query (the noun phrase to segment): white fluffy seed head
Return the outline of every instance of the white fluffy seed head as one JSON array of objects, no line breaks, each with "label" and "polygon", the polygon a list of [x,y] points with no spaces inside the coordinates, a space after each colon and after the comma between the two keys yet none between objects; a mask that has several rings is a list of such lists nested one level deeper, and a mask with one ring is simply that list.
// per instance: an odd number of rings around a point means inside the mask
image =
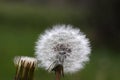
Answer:
[{"label": "white fluffy seed head", "polygon": [[56,61],[57,57],[55,56],[59,56],[60,51],[64,51],[66,53],[65,56],[66,54],[63,64],[65,74],[66,73],[73,73],[80,70],[81,69],[82,69],[85,63],[85,62],[89,61],[89,55],[91,51],[91,50],[88,38],[86,38],[86,35],[81,32],[78,28],[74,28],[70,25],[55,25],[57,26],[53,26],[53,28],[45,31],[45,33],[39,36],[38,41],[36,43],[35,50],[35,54],[37,58],[41,63],[38,64],[39,67],[42,67],[46,69],[47,70],[52,63]]},{"label": "white fluffy seed head", "polygon": [[[21,56],[17,56],[14,58],[14,62],[15,66],[19,66],[20,68],[21,65],[25,67],[29,64],[31,68],[33,66],[36,67],[37,67],[37,59],[33,58],[34,57]],[[23,63],[25,64],[22,64]]]}]

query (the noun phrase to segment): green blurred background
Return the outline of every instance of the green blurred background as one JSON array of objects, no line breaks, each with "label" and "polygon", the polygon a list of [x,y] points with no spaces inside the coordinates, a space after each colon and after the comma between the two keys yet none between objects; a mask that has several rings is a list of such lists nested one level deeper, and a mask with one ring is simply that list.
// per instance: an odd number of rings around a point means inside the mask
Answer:
[{"label": "green blurred background", "polygon": [[[90,39],[91,43],[92,51],[90,57],[90,62],[86,64],[85,68],[81,70],[81,71],[74,74],[65,74],[65,77],[61,79],[64,80],[120,80],[120,48],[120,34],[119,21],[120,15],[118,7],[119,7],[119,0],[1,0],[0,3],[0,80],[14,80],[15,72],[15,67],[13,63],[13,60],[15,56],[34,56],[34,52],[35,42],[36,42],[39,35],[40,34],[44,32],[44,30],[49,28],[54,25],[59,24],[70,24],[76,27],[79,27],[87,36]],[[35,73],[35,80],[54,80],[54,73],[49,73],[43,69],[37,69]]]}]

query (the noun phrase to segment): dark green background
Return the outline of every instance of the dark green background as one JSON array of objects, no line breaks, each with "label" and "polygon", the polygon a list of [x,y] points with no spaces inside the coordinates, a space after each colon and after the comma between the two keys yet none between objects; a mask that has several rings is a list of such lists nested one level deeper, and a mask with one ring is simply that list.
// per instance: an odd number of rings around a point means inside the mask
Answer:
[{"label": "dark green background", "polygon": [[[49,28],[54,25],[59,24],[70,24],[81,29],[81,31],[85,33],[90,40],[91,44],[92,50],[90,57],[90,60],[81,71],[74,74],[65,74],[65,77],[61,79],[64,80],[120,80],[120,54],[119,45],[120,41],[119,32],[117,22],[118,21],[114,15],[116,14],[115,11],[112,11],[111,4],[108,5],[108,9],[105,5],[107,2],[104,2],[105,4],[97,3],[97,2],[95,3],[100,5],[96,6],[97,8],[87,6],[87,9],[84,5],[84,7],[72,6],[74,5],[68,6],[57,6],[39,5],[35,5],[20,3],[2,3],[4,2],[0,3],[0,80],[14,80],[15,72],[15,67],[13,63],[13,60],[15,56],[34,56],[34,52],[35,43],[37,40],[38,36],[44,32],[44,30]],[[39,68],[38,68],[35,73],[35,80],[54,80],[54,73],[49,73],[43,69]],[[102,10],[101,5],[103,5],[104,6],[103,9],[105,13],[100,13]],[[113,18],[110,17],[112,16]]]}]

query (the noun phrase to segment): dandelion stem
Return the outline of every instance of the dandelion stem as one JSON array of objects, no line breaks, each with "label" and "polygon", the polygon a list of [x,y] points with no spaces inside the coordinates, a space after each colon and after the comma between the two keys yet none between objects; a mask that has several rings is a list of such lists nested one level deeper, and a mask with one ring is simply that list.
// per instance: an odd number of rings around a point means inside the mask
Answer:
[{"label": "dandelion stem", "polygon": [[61,75],[60,71],[57,70],[55,73],[56,77],[55,80],[60,80]]},{"label": "dandelion stem", "polygon": [[55,80],[60,80],[62,75],[63,77],[64,75],[63,70],[63,66],[62,65],[58,65],[52,69],[54,70],[52,71],[55,71]]}]

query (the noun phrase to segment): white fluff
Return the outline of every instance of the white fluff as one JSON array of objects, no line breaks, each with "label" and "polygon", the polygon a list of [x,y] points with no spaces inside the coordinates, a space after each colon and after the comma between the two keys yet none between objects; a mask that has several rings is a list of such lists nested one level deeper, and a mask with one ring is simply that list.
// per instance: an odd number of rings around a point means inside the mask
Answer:
[{"label": "white fluff", "polygon": [[52,63],[56,60],[56,56],[58,55],[58,51],[56,50],[55,49],[58,44],[64,44],[64,46],[71,50],[70,54],[69,52],[66,54],[70,55],[66,57],[63,64],[65,74],[66,73],[73,73],[77,71],[78,71],[83,68],[85,62],[89,61],[89,55],[91,51],[91,50],[88,38],[86,38],[86,35],[81,32],[78,28],[74,28],[70,25],[55,25],[57,26],[53,26],[53,28],[45,31],[45,33],[39,36],[38,41],[36,43],[35,50],[35,54],[37,58],[40,62],[38,66],[46,69],[47,70]]}]

